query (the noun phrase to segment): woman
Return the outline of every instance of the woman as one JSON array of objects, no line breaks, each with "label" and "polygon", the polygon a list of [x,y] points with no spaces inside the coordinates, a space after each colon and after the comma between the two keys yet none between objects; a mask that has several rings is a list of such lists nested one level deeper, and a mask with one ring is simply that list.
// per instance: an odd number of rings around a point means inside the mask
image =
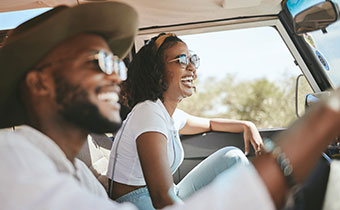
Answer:
[{"label": "woman", "polygon": [[178,185],[174,187],[172,175],[183,161],[183,150],[178,134],[194,134],[211,131],[244,132],[245,149],[247,154],[250,142],[257,152],[261,151],[262,140],[257,129],[252,122],[223,119],[208,119],[192,116],[176,108],[182,99],[191,96],[195,90],[193,82],[196,78],[196,71],[199,66],[199,57],[189,51],[187,45],[173,33],[163,34],[153,38],[137,53],[129,67],[128,78],[123,84],[121,93],[123,103],[132,109],[117,134],[111,152],[108,175],[113,181],[111,187],[111,197],[119,202],[129,201],[133,203],[140,209],[144,210],[164,207],[186,198],[197,190],[211,182],[218,174],[236,163],[248,163],[247,159],[240,149],[233,147],[227,147],[220,150],[210,156],[189,173]]}]

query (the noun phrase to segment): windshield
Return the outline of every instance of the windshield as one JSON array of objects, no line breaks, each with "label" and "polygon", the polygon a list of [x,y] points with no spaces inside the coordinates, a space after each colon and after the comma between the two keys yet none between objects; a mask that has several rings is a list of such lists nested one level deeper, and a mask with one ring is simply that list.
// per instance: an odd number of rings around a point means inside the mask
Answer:
[{"label": "windshield", "polygon": [[320,30],[308,33],[304,35],[305,40],[309,45],[313,51],[316,59],[318,60],[327,76],[328,76],[329,80],[334,88],[340,87],[340,55],[339,51],[340,47],[340,20],[326,28],[327,32],[325,34]]}]

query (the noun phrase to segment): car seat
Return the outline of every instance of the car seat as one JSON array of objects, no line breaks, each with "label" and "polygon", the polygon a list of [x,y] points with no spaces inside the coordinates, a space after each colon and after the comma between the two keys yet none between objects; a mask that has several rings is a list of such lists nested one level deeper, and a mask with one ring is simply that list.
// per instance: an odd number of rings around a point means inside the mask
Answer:
[{"label": "car seat", "polygon": [[113,142],[109,137],[104,134],[100,135],[98,134],[89,134],[88,137],[87,141],[79,153],[77,157],[85,163],[89,168],[95,176],[104,187],[107,192],[108,189],[108,179],[106,176],[108,165],[111,147]]}]

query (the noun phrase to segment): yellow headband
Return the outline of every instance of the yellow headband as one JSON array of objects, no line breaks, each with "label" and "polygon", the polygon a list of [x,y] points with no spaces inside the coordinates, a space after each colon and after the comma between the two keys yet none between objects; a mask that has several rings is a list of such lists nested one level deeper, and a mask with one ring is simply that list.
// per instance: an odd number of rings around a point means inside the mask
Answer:
[{"label": "yellow headband", "polygon": [[169,33],[162,35],[157,38],[155,42],[156,48],[157,51],[159,48],[163,43],[166,38],[172,36],[176,36],[176,34],[172,33]]}]

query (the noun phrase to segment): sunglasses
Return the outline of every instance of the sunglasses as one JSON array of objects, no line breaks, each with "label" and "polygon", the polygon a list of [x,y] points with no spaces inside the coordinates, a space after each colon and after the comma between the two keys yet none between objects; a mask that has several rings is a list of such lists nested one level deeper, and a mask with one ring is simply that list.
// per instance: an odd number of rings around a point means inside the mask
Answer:
[{"label": "sunglasses", "polygon": [[[119,76],[121,80],[126,80],[127,76],[127,69],[123,61],[113,54],[112,53],[105,50],[98,50],[100,51],[96,51],[85,59],[86,62],[94,62],[102,72],[108,75],[115,74]],[[45,64],[35,69],[37,70],[41,70],[47,67],[62,63],[63,62],[71,62],[74,60],[72,59],[61,59],[59,60]]]},{"label": "sunglasses", "polygon": [[193,54],[189,56],[185,54],[182,54],[178,56],[174,59],[168,61],[168,63],[174,62],[177,61],[184,67],[182,68],[187,68],[187,66],[189,65],[189,61],[195,68],[195,69],[199,69],[198,68],[200,65],[200,59],[198,55],[197,54]]},{"label": "sunglasses", "polygon": [[108,75],[110,75],[114,73],[119,76],[121,80],[126,80],[127,76],[127,69],[123,61],[113,54],[104,50],[100,50],[91,56],[88,57],[89,61],[93,60],[97,64],[101,71]]}]

